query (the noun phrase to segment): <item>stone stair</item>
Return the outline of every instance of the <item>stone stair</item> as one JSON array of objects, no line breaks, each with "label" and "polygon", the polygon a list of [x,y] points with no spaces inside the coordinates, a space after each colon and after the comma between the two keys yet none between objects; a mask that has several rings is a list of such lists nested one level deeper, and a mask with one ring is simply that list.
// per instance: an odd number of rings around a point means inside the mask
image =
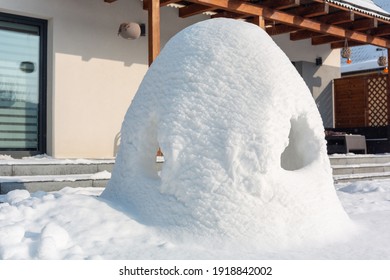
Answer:
[{"label": "stone stair", "polygon": [[330,160],[333,171],[333,176],[335,183],[344,182],[351,182],[355,181],[366,180],[383,179],[390,178],[390,155],[382,154],[384,155],[331,155]]},{"label": "stone stair", "polygon": [[[4,161],[0,160],[0,195],[16,189],[24,189],[30,192],[43,191],[56,191],[66,187],[105,187],[110,177],[112,169],[114,165],[114,160],[62,160],[48,159],[38,160],[8,160]],[[333,155],[329,156],[333,171],[333,176],[335,183],[350,182],[362,180],[383,179],[390,178],[390,154],[388,155]]]},{"label": "stone stair", "polygon": [[14,160],[0,161],[0,195],[16,189],[24,189],[30,192],[43,191],[56,191],[61,189],[66,186],[71,187],[105,187],[111,175],[111,172],[114,164],[114,160],[58,160],[51,159],[47,160]]}]

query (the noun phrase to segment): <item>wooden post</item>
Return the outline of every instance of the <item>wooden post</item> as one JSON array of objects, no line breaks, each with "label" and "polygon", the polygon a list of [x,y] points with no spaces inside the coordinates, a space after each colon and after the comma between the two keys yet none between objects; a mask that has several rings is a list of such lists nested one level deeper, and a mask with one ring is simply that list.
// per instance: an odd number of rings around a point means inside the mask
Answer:
[{"label": "wooden post", "polygon": [[149,67],[158,55],[160,51],[160,1],[158,0],[148,0],[148,59]]},{"label": "wooden post", "polygon": [[257,25],[261,28],[265,30],[265,21],[263,16],[254,16],[254,20],[253,23]]},{"label": "wooden post", "polygon": [[[387,116],[387,125],[390,125],[390,70],[387,74]],[[387,49],[387,61],[388,59],[387,67],[389,70],[389,63],[390,49]]]}]

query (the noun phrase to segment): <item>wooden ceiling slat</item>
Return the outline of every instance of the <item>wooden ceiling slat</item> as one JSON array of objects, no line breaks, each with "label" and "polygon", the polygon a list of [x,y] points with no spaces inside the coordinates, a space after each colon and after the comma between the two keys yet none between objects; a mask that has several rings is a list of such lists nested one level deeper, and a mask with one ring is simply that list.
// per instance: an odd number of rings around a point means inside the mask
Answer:
[{"label": "wooden ceiling slat", "polygon": [[[336,42],[331,43],[330,45],[332,49],[336,49],[343,48],[345,45],[345,41],[344,39]],[[367,44],[352,41],[348,41],[348,45],[349,47],[365,45]]]},{"label": "wooden ceiling slat", "polygon": [[335,42],[342,40],[342,38],[333,36],[325,35],[327,36],[320,36],[314,37],[311,39],[312,45],[316,45],[327,44]]},{"label": "wooden ceiling slat", "polygon": [[214,15],[211,16],[211,18],[218,18],[223,17],[228,18],[239,19],[243,19],[248,18],[248,15],[244,14],[240,14],[226,11],[221,11],[219,12],[218,12]]},{"label": "wooden ceiling slat", "polygon": [[338,25],[343,28],[353,30],[357,30],[361,31],[362,30],[366,30],[379,27],[378,26],[378,22],[376,18],[368,18],[364,19],[358,20],[351,22]]},{"label": "wooden ceiling slat", "polygon": [[160,7],[166,6],[170,4],[180,2],[180,0],[160,0]]},{"label": "wooden ceiling slat", "polygon": [[213,7],[203,5],[199,4],[191,4],[187,6],[179,9],[179,17],[184,18],[185,18],[198,14],[209,11],[215,10],[215,8]]},{"label": "wooden ceiling slat", "polygon": [[295,31],[300,30],[300,28],[295,26],[287,25],[282,25],[278,24],[280,25],[270,26],[266,26],[266,30],[268,34],[272,36],[277,35],[279,35],[292,32]]},{"label": "wooden ceiling slat", "polygon": [[290,33],[290,40],[294,41],[306,39],[313,38],[311,37],[316,36],[323,35],[323,34],[316,32],[308,30],[298,30],[298,31]]},{"label": "wooden ceiling slat", "polygon": [[299,6],[301,1],[299,0],[263,0],[265,1],[261,1],[261,4],[269,7],[274,9],[281,10],[285,9]]},{"label": "wooden ceiling slat", "polygon": [[355,20],[355,14],[351,11],[343,11],[339,12],[336,12],[334,13],[321,16],[319,16],[316,20],[329,24],[340,24],[353,21]]},{"label": "wooden ceiling slat", "polygon": [[384,26],[379,26],[379,27],[374,29],[370,31],[370,35],[377,36],[381,36],[390,35],[390,25],[382,25]]},{"label": "wooden ceiling slat", "polygon": [[[171,4],[180,2],[180,0],[160,0],[160,7],[163,7],[168,5]],[[143,9],[146,10],[148,9],[148,1],[150,0],[143,0]]]},{"label": "wooden ceiling slat", "polygon": [[301,16],[307,18],[314,17],[327,14],[329,13],[329,7],[328,3],[314,3],[314,4],[306,6],[300,6],[300,7],[289,10],[289,12],[293,13],[293,14]]}]

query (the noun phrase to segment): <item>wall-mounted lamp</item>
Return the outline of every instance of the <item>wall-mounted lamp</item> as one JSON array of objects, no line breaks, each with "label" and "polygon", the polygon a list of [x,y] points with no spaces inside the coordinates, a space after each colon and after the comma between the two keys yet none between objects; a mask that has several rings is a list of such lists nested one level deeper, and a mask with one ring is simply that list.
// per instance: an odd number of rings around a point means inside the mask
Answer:
[{"label": "wall-mounted lamp", "polygon": [[322,61],[322,57],[317,57],[316,60],[316,66],[321,66],[323,62]]},{"label": "wall-mounted lamp", "polygon": [[131,23],[123,23],[119,26],[118,35],[125,39],[133,39],[131,40],[137,39],[141,36],[145,36],[145,24],[140,24],[133,22],[129,22]]}]

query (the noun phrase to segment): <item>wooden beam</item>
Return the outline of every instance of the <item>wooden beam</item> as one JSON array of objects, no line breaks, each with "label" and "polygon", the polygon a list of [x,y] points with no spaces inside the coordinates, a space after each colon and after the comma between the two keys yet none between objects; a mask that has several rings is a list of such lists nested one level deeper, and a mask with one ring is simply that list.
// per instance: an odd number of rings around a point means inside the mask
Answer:
[{"label": "wooden beam", "polygon": [[226,11],[222,11],[217,13],[216,14],[211,16],[211,18],[222,18],[220,17],[228,18],[239,19],[243,19],[248,18],[248,15],[244,14],[240,14]]},{"label": "wooden beam", "polygon": [[387,76],[387,110],[388,114],[387,119],[388,124],[390,124],[390,109],[389,111],[390,105],[390,72],[388,67],[389,67],[390,49],[387,49],[387,57],[388,61],[387,68],[388,73],[386,74]]},{"label": "wooden beam", "polygon": [[329,4],[327,3],[314,3],[314,4],[306,6],[301,6],[295,9],[289,10],[289,13],[292,13],[303,17],[308,18],[314,17],[327,14],[329,13]]},{"label": "wooden beam", "polygon": [[378,26],[378,20],[375,18],[368,18],[364,19],[358,20],[352,22],[346,23],[339,25],[341,27],[346,29],[357,30],[357,31],[366,30],[379,27]]},{"label": "wooden beam", "polygon": [[150,66],[158,55],[160,51],[160,1],[158,0],[148,0],[148,58],[149,66]]},{"label": "wooden beam", "polygon": [[379,27],[374,29],[370,31],[370,35],[375,36],[381,36],[390,35],[390,25],[382,25],[384,26],[379,26]]},{"label": "wooden beam", "polygon": [[[171,4],[176,3],[181,1],[179,0],[160,0],[160,7],[163,7],[168,5]],[[150,0],[143,0],[143,8],[144,10],[148,10],[148,1]]]},{"label": "wooden beam", "polygon": [[330,35],[338,36],[366,44],[374,45],[386,48],[390,48],[390,40],[365,34],[355,31],[347,30],[337,26],[318,22],[301,16],[288,14],[282,11],[273,10],[268,8],[236,0],[190,0],[190,2],[209,6],[234,12],[245,13],[249,15],[254,15],[263,16],[265,19],[297,27],[300,29],[306,29]]},{"label": "wooden beam", "polygon": [[160,0],[160,7],[163,7],[168,5],[174,3],[180,2],[180,0]]},{"label": "wooden beam", "polygon": [[265,21],[263,17],[261,16],[255,16],[253,20],[253,24],[254,24],[265,30]]},{"label": "wooden beam", "polygon": [[274,9],[281,10],[299,6],[300,4],[300,0],[265,0],[261,2],[261,4],[269,7]]},{"label": "wooden beam", "polygon": [[340,11],[342,12],[337,12],[330,14],[325,15],[317,17],[316,20],[329,24],[340,24],[353,21],[355,20],[355,15],[353,11]]},{"label": "wooden beam", "polygon": [[[330,2],[327,3],[332,7],[336,8],[338,10],[350,11],[351,10],[348,6],[344,6]],[[366,12],[357,10],[352,11],[357,15],[367,18],[367,17],[372,18],[372,16],[368,15]],[[329,0],[327,0],[312,0],[319,3],[326,3],[324,2]],[[379,21],[389,23],[389,20],[378,18]],[[341,2],[343,1],[338,1]]]},{"label": "wooden beam", "polygon": [[213,7],[203,5],[199,4],[191,4],[187,6],[182,8],[179,8],[179,17],[184,18],[186,18],[194,15],[203,13],[204,12],[215,10],[215,8]]},{"label": "wooden beam", "polygon": [[267,33],[272,36],[277,35],[288,33],[299,30],[301,29],[298,27],[287,25],[277,24],[279,25],[274,25],[267,27],[266,28]]},{"label": "wooden beam", "polygon": [[316,45],[327,44],[340,41],[343,38],[332,36],[327,35],[323,36],[313,37],[311,40],[312,45]]},{"label": "wooden beam", "polygon": [[294,41],[306,39],[309,39],[315,36],[323,35],[323,34],[316,32],[303,29],[305,30],[299,30],[295,32],[290,33],[290,40]]},{"label": "wooden beam", "polygon": [[[345,40],[339,40],[341,41],[331,43],[331,45],[330,43],[331,49],[336,49],[343,48],[345,44]],[[348,41],[348,45],[349,47],[358,46],[366,45],[368,44],[362,43],[361,43],[353,41]]]}]

